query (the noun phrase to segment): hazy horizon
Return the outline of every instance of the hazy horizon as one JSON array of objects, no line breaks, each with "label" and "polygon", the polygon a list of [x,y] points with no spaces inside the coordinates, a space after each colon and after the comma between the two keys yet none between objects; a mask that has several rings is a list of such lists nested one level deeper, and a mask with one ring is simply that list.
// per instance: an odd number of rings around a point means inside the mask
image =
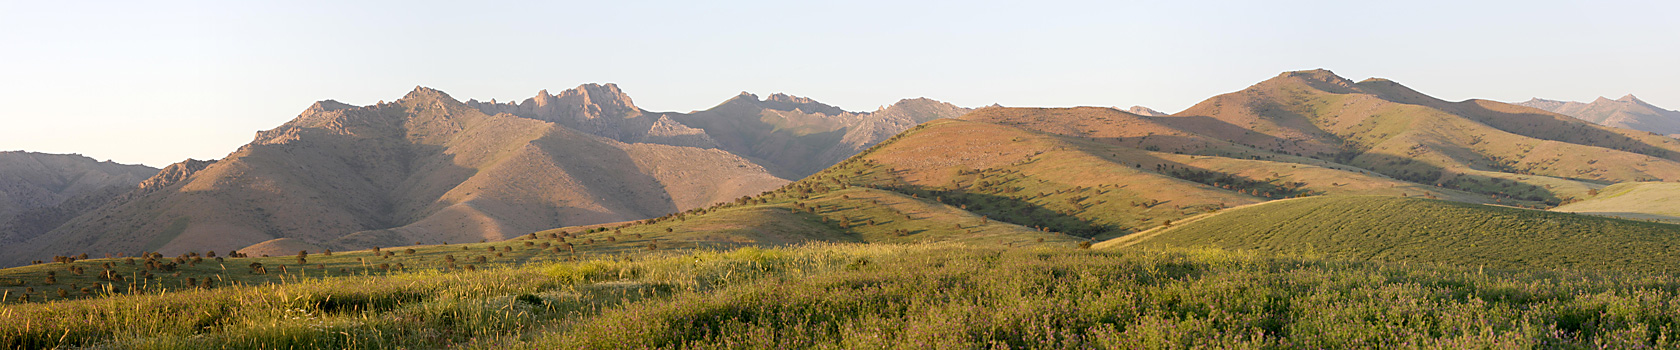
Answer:
[{"label": "hazy horizon", "polygon": [[1324,68],[1354,80],[1382,76],[1448,101],[1479,98],[1518,103],[1533,97],[1580,101],[1631,94],[1666,109],[1680,109],[1680,69],[1671,61],[1680,51],[1680,30],[1665,21],[1680,4],[1651,1],[1591,2],[1459,2],[1357,3],[1298,1],[1293,2],[1103,3],[1058,2],[1019,6],[998,2],[849,2],[838,4],[783,2],[690,3],[682,2],[498,3],[464,7],[445,2],[414,2],[242,4],[203,2],[69,4],[0,2],[0,101],[8,106],[0,133],[0,149],[74,154],[159,167],[188,158],[216,159],[249,141],[255,132],[287,122],[314,101],[330,99],[357,105],[394,100],[418,85],[440,89],[459,99],[519,101],[545,89],[554,92],[586,83],[618,83],[643,109],[681,112],[709,108],[742,91],[805,96],[852,111],[870,111],[903,98],[926,97],[965,106],[1144,106],[1173,113],[1214,95],[1237,90],[1285,71]]}]

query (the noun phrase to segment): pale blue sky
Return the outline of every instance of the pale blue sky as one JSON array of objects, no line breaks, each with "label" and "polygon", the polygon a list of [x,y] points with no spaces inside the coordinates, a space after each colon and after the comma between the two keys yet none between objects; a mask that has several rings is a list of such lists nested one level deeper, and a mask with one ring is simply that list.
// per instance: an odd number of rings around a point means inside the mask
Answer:
[{"label": "pale blue sky", "polygon": [[928,97],[967,106],[1126,106],[1141,104],[1172,113],[1219,93],[1234,91],[1287,70],[1328,68],[1348,78],[1387,77],[1441,98],[1519,101],[1534,97],[1580,100],[1631,93],[1660,106],[1680,110],[1680,26],[1674,22],[1680,1],[1252,1],[1028,2],[794,1],[713,3],[689,1],[496,2],[359,2],[133,1],[101,2],[0,0],[0,149],[79,153],[104,160],[160,166],[186,158],[218,159],[250,140],[256,131],[281,125],[316,100],[329,99],[360,105],[398,98],[418,84],[441,89],[459,98],[514,100],[590,82],[616,82],[645,109],[683,112],[710,107],[741,91],[796,94],[852,110],[870,110],[906,97]]}]

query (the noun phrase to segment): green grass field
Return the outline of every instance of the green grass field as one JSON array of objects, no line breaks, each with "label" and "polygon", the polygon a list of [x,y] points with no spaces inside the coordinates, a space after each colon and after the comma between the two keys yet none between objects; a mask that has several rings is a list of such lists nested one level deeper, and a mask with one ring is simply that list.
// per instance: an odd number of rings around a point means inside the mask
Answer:
[{"label": "green grass field", "polygon": [[1680,272],[1680,225],[1658,223],[1424,199],[1368,196],[1324,196],[1274,202],[1228,210],[1153,233],[1150,237],[1125,243],[1133,247],[1209,247],[1307,255],[1345,260],[1437,263],[1498,268],[1613,270],[1654,273]]},{"label": "green grass field", "polygon": [[1671,276],[1559,271],[1513,271],[1467,267],[1350,262],[1209,250],[1094,250],[941,244],[820,244],[774,249],[672,251],[571,262],[545,262],[467,272],[409,271],[384,276],[316,277],[283,284],[176,291],[8,306],[0,310],[0,347],[150,349],[254,348],[279,349],[358,348],[567,349],[712,348],[762,349],[823,348],[868,349],[902,348],[1153,349],[1186,348],[1437,348],[1674,348],[1680,281]]},{"label": "green grass field", "polygon": [[1597,195],[1578,202],[1551,209],[1554,211],[1650,220],[1657,220],[1673,222],[1680,222],[1680,183],[1646,182],[1632,182],[1612,185],[1595,191]]}]

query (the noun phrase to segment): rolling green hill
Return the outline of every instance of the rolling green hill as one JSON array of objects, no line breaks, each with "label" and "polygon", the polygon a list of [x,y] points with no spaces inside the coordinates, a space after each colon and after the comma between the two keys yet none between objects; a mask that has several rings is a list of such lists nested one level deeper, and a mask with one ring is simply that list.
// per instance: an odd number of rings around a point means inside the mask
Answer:
[{"label": "rolling green hill", "polygon": [[1309,255],[1341,260],[1411,262],[1512,269],[1549,269],[1553,268],[1653,272],[1680,271],[1680,225],[1676,225],[1424,199],[1371,196],[1329,196],[1280,201],[1229,210],[1161,230],[1147,238],[1096,245],[1101,248],[1142,247],[1210,247]]},{"label": "rolling green hill", "polygon": [[1632,182],[1612,185],[1596,191],[1594,196],[1581,201],[1553,208],[1552,211],[1621,217],[1633,219],[1642,219],[1680,222],[1680,183],[1644,182]]}]

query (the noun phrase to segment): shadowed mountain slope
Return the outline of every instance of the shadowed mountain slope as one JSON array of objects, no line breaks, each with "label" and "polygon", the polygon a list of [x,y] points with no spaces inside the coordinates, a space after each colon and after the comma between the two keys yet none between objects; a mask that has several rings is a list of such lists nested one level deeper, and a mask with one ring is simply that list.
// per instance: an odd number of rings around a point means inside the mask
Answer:
[{"label": "shadowed mountain slope", "polygon": [[934,119],[957,117],[969,109],[924,98],[907,99],[871,112],[851,112],[807,98],[777,93],[763,99],[744,92],[710,109],[689,113],[651,112],[640,109],[614,84],[587,84],[555,95],[542,91],[535,97],[516,103],[481,102],[470,99],[467,104],[487,114],[510,114],[528,118],[554,122],[575,130],[628,143],[647,143],[700,148],[717,148],[753,160],[779,176],[791,179],[804,177],[840,161],[914,125]]},{"label": "shadowed mountain slope", "polygon": [[934,119],[957,117],[970,110],[949,104],[923,98],[903,100],[872,112],[853,113],[806,98],[779,94],[775,94],[761,100],[755,95],[744,93],[710,109],[689,114],[669,114],[670,119],[704,130],[721,148],[742,156],[764,160],[779,175],[790,178],[801,178],[826,168],[915,125]]},{"label": "shadowed mountain slope", "polygon": [[[278,238],[289,238],[336,249],[419,242],[455,242],[502,239],[567,224],[621,221],[655,216],[772,189],[788,181],[771,175],[753,162],[720,150],[657,144],[627,143],[574,130],[554,122],[505,114],[487,115],[436,90],[419,88],[395,102],[359,107],[324,100],[281,127],[259,133],[255,141],[215,163],[189,162],[169,167],[126,201],[75,219],[49,234],[6,248],[12,264],[29,255],[12,247],[55,254],[207,250],[228,250]],[[585,112],[611,108],[588,107]]]},{"label": "shadowed mountain slope", "polygon": [[75,216],[93,209],[136,187],[141,181],[158,173],[158,169],[140,165],[129,165],[98,161],[81,155],[9,151],[0,153],[0,244],[11,245],[44,233]]},{"label": "shadowed mountain slope", "polygon": [[48,234],[0,249],[1,264],[14,264],[59,255],[236,249],[275,239],[339,250],[404,244],[498,240],[553,227],[643,219],[757,194],[841,160],[897,132],[927,120],[958,115],[967,110],[928,99],[909,99],[870,113],[851,113],[807,99],[778,94],[765,101],[745,94],[713,109],[692,114],[646,112],[615,85],[587,84],[555,94],[544,91],[519,103],[458,101],[440,91],[420,87],[397,101],[363,107],[322,100],[285,125],[259,133],[254,141],[219,161],[188,161],[168,167],[111,206],[73,220]]}]

